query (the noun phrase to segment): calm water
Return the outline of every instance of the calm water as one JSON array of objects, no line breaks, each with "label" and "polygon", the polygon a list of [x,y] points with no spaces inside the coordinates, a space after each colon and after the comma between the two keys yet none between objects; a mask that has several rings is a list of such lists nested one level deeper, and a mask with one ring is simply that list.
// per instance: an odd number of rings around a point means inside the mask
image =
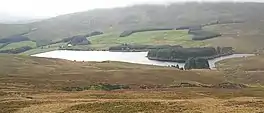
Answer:
[{"label": "calm water", "polygon": [[[141,64],[156,65],[160,66],[177,65],[177,64],[181,67],[185,66],[184,65],[184,63],[169,62],[165,62],[149,60],[146,56],[147,56],[147,52],[119,52],[99,51],[77,51],[59,50],[55,50],[57,51],[53,51],[34,55],[32,55],[37,57],[56,58],[69,60],[76,61],[117,61],[133,63]],[[245,57],[250,56],[254,56],[254,54],[233,54],[235,55],[231,55],[214,59],[213,60],[209,60],[210,67],[213,68],[215,67],[215,63],[222,60],[232,58]]]}]

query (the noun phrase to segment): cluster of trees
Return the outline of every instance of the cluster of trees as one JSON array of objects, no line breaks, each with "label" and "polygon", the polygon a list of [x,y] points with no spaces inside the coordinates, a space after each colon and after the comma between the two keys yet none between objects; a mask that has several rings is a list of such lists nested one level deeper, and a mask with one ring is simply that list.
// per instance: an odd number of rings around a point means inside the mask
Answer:
[{"label": "cluster of trees", "polygon": [[6,38],[0,39],[0,43],[11,43],[24,41],[28,41],[31,40],[27,37],[20,35],[13,35],[15,36],[11,36]]},{"label": "cluster of trees", "polygon": [[103,34],[103,32],[99,31],[95,31],[90,33],[86,35],[84,36],[86,37],[90,37]]},{"label": "cluster of trees", "polygon": [[125,31],[120,34],[120,37],[126,37],[132,35],[133,33],[144,32],[151,31],[155,31],[168,30],[173,30],[176,28],[148,28],[150,29],[145,29],[133,30]]},{"label": "cluster of trees", "polygon": [[211,47],[207,47],[203,48],[178,48],[160,49],[154,49],[149,51],[147,57],[150,59],[154,60],[169,61],[174,61],[185,62],[188,58],[193,57],[211,57],[217,55],[217,52],[215,48]]},{"label": "cluster of trees", "polygon": [[9,44],[11,43],[5,43],[1,45],[0,44],[0,49],[8,45]]},{"label": "cluster of trees", "polygon": [[0,51],[0,53],[4,53],[13,54],[17,54],[27,51],[34,48],[31,47],[29,46],[26,46],[22,47],[13,49],[5,50]]},{"label": "cluster of trees", "polygon": [[91,42],[87,40],[87,38],[83,36],[74,36],[68,41],[69,43],[67,44],[76,45],[86,45],[91,44]]},{"label": "cluster of trees", "polygon": [[87,45],[92,43],[88,40],[87,39],[85,36],[81,35],[76,35],[78,36],[74,36],[69,38],[62,39],[62,40],[55,43],[59,43],[64,42],[72,45]]},{"label": "cluster of trees", "polygon": [[204,58],[189,58],[186,62],[184,68],[186,69],[184,70],[197,69],[210,69],[210,66],[208,60]]},{"label": "cluster of trees", "polygon": [[[175,48],[157,49],[153,49],[149,50],[147,57],[151,60],[165,61],[180,62],[185,63],[184,69],[185,68],[186,70],[193,69],[210,69],[209,62],[208,64],[208,59],[210,59],[225,55],[233,54],[234,51],[232,47],[219,47],[215,48],[211,47],[197,48],[187,48],[177,47],[179,48]],[[170,67],[175,67],[177,68],[179,66],[172,66]]]},{"label": "cluster of trees", "polygon": [[53,44],[60,43],[64,42],[62,43],[66,43],[74,45],[87,45],[92,43],[88,40],[87,41],[87,37],[90,37],[103,34],[103,32],[99,31],[94,31],[90,33],[85,35],[77,35],[72,37],[66,38],[63,39],[55,42],[42,40],[37,41],[37,45],[39,46],[43,46]]},{"label": "cluster of trees", "polygon": [[182,46],[176,45],[145,45],[129,44],[120,44],[122,45],[114,46],[109,48],[109,51],[141,51],[155,49],[159,49],[174,48],[182,48]]},{"label": "cluster of trees", "polygon": [[176,30],[201,30],[202,28],[202,26],[200,25],[197,25],[193,26],[184,26],[176,28]]},{"label": "cluster of trees", "polygon": [[[28,33],[24,33],[19,35],[14,35],[6,38],[0,39],[0,43],[4,43],[0,46],[0,48],[2,48],[6,46],[11,43],[13,43],[25,41],[29,41],[31,40],[27,37],[23,36],[23,34],[27,34]],[[0,53],[17,54],[27,51],[34,48],[30,47],[31,46],[22,46],[24,47],[10,49],[6,50],[0,50]]]},{"label": "cluster of trees", "polygon": [[188,34],[193,35],[192,38],[192,40],[204,40],[213,38],[221,36],[223,36],[219,33],[211,32],[211,31],[197,30],[189,30]]},{"label": "cluster of trees", "polygon": [[219,47],[219,46],[216,48],[217,54],[221,54],[219,55],[224,54],[233,54],[234,52],[233,48],[231,47]]}]

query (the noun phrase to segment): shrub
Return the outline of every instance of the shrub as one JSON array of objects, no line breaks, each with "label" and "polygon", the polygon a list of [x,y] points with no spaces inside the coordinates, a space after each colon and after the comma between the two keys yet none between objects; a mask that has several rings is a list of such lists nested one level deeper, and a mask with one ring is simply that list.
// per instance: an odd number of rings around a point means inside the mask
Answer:
[{"label": "shrub", "polygon": [[221,88],[234,89],[246,88],[249,87],[243,84],[233,83],[229,82],[225,82],[223,83],[222,83],[212,86],[216,88]]},{"label": "shrub", "polygon": [[97,85],[92,85],[85,87],[66,87],[62,88],[62,90],[67,91],[76,91],[91,90],[103,90],[108,91],[122,89],[129,89],[130,87],[126,85],[122,85],[114,84],[115,85],[107,84],[95,84]]}]

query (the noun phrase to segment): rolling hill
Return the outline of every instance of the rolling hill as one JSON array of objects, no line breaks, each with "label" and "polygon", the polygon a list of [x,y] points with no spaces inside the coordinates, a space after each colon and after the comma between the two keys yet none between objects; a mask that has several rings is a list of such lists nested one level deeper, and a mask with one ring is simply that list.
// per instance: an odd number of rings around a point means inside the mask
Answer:
[{"label": "rolling hill", "polygon": [[26,36],[38,42],[45,42],[45,43],[57,41],[61,39],[79,35],[85,35],[93,31],[102,31],[105,33],[120,33],[127,30],[154,28],[173,28],[185,26],[193,26],[202,25],[217,21],[242,21],[242,23],[232,23],[208,26],[204,29],[215,31],[224,35],[216,39],[207,40],[211,45],[220,46],[232,46],[243,52],[253,52],[255,49],[264,48],[263,43],[262,45],[264,34],[262,31],[264,31],[264,4],[260,3],[195,3],[189,2],[191,3],[164,5],[139,5],[121,8],[107,9],[98,9],[82,12],[59,16],[57,17],[41,21],[23,25],[14,25],[0,24],[0,35],[2,38],[13,35],[19,34],[30,31]]},{"label": "rolling hill", "polygon": [[[110,113],[119,113],[126,112],[130,113],[141,112],[145,112],[158,113],[163,111],[167,113],[191,113],[195,112],[202,113],[219,113],[226,112],[235,113],[239,112],[241,113],[258,112],[263,111],[264,103],[263,95],[264,91],[263,87],[264,83],[263,70],[262,65],[264,56],[258,56],[247,58],[230,59],[219,63],[219,70],[200,70],[182,71],[174,68],[150,66],[116,62],[77,62],[55,59],[37,58],[28,56],[8,55],[1,55],[0,58],[0,110],[1,113],[40,113],[44,112],[63,113],[61,112],[71,113],[75,112],[79,113],[86,112],[91,113],[95,112]],[[123,89],[107,91],[101,84],[103,83],[109,86],[116,84],[129,86],[129,89]],[[83,90],[89,86],[90,90]],[[242,84],[246,84],[247,88]]]}]

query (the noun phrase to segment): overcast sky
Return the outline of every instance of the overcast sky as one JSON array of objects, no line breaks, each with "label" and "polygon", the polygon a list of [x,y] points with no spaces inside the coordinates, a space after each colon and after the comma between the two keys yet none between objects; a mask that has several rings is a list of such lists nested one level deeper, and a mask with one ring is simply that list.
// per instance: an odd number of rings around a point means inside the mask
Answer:
[{"label": "overcast sky", "polygon": [[245,1],[252,1],[256,2],[257,1],[259,2],[264,0],[0,0],[0,14],[3,14],[15,16],[36,17],[40,18],[41,17],[51,17],[63,14],[71,13],[75,12],[84,11],[97,8],[106,8],[119,7],[136,4],[157,3],[181,2],[186,1],[216,1],[236,1],[234,2],[240,1],[244,2]]}]

